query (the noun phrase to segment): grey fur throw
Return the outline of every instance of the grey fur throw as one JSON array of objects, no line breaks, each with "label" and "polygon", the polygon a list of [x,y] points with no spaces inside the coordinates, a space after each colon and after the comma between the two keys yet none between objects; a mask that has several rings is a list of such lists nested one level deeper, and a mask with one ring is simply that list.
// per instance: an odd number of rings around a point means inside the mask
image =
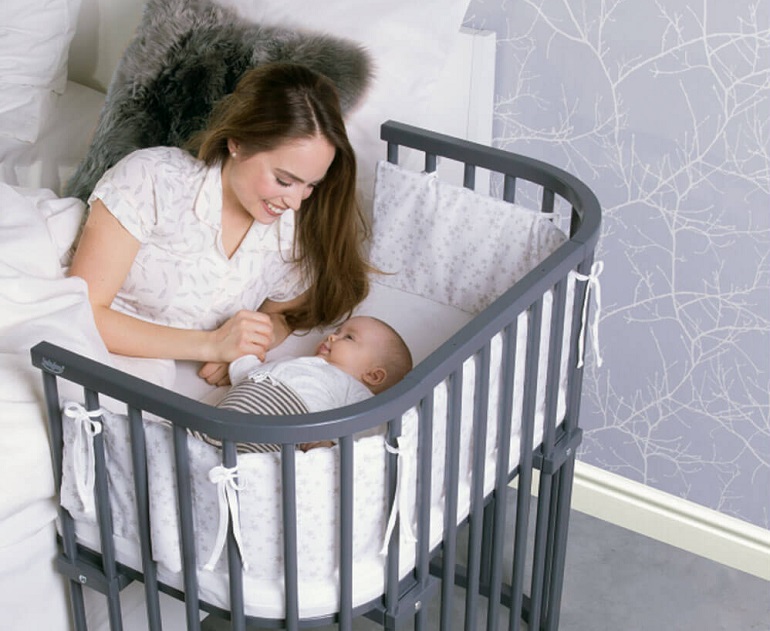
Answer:
[{"label": "grey fur throw", "polygon": [[352,42],[326,35],[247,23],[233,11],[208,0],[148,0],[134,38],[127,48],[108,87],[106,99],[88,153],[65,188],[65,195],[86,200],[103,173],[123,157],[136,149],[153,146],[183,146],[190,136],[203,127],[215,102],[232,91],[241,75],[251,67],[274,61],[290,61],[303,64],[329,77],[337,87],[343,111],[348,112],[362,97],[371,77],[371,61],[363,47]]}]

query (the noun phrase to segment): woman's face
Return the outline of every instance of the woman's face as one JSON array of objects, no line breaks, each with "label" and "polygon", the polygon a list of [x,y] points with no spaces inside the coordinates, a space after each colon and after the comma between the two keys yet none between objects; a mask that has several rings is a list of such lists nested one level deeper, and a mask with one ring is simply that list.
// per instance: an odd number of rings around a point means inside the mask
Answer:
[{"label": "woman's face", "polygon": [[223,186],[225,203],[232,203],[236,208],[246,212],[256,221],[263,224],[269,224],[275,221],[288,209],[299,210],[302,202],[313,192],[314,188],[324,177],[335,156],[335,148],[322,135],[289,141],[272,150],[256,153],[250,156],[242,155],[241,148],[237,142],[229,140],[230,157],[223,170]]}]

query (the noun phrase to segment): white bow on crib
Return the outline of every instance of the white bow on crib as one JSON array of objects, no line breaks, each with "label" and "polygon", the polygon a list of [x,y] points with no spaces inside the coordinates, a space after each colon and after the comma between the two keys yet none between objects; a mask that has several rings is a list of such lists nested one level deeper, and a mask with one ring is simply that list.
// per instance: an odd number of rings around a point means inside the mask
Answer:
[{"label": "white bow on crib", "polygon": [[217,485],[217,490],[219,510],[219,521],[217,533],[213,549],[210,558],[203,568],[207,570],[213,570],[221,555],[224,548],[227,532],[229,519],[232,517],[233,533],[241,558],[244,570],[248,572],[248,564],[246,560],[242,540],[239,512],[239,503],[237,491],[244,489],[237,481],[237,467],[229,468],[219,465],[212,468],[208,473],[209,481]]},{"label": "white bow on crib", "polygon": [[[94,437],[102,433],[102,423],[93,419],[102,415],[103,409],[88,411],[79,402],[66,402],[63,408],[63,414],[77,422],[74,446],[74,463],[76,488],[86,516],[95,516],[94,486],[95,482],[95,468]],[[83,449],[85,445],[86,463],[83,462]]]},{"label": "white bow on crib", "polygon": [[406,456],[405,440],[403,436],[396,439],[398,447],[393,447],[386,440],[385,447],[389,453],[397,455],[397,469],[396,488],[394,500],[387,524],[383,545],[380,551],[381,556],[387,554],[387,549],[394,530],[397,517],[400,512],[400,530],[401,540],[405,543],[415,543],[417,539],[414,533],[412,509],[409,503],[409,498],[403,481],[411,471],[412,459]]},{"label": "white bow on crib", "polygon": [[584,365],[585,339],[587,330],[587,317],[590,295],[593,294],[596,305],[591,324],[591,331],[593,350],[596,357],[597,366],[601,367],[603,362],[600,352],[598,336],[599,336],[599,324],[601,308],[601,288],[599,277],[603,270],[604,264],[601,260],[592,264],[590,272],[588,275],[573,272],[577,280],[587,282],[586,290],[583,303],[582,312],[581,328],[578,343],[578,360],[577,367],[580,368]]}]

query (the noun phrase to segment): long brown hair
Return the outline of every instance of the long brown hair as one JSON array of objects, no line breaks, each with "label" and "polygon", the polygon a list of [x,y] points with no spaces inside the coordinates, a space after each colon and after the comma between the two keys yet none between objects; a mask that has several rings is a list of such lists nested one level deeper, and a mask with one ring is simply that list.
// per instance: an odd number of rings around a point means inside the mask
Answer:
[{"label": "long brown hair", "polygon": [[356,192],[356,159],[347,135],[336,90],[330,80],[302,65],[287,63],[271,63],[246,71],[233,93],[221,100],[214,109],[205,130],[192,139],[191,146],[208,166],[229,160],[227,140],[236,140],[246,155],[271,150],[288,141],[322,135],[336,149],[334,158],[324,178],[304,202],[297,214],[293,255],[310,287],[303,305],[285,314],[289,325],[294,328],[307,329],[335,323],[348,316],[355,306],[365,298],[369,290],[368,273],[370,268],[363,255],[363,244],[370,234]]}]

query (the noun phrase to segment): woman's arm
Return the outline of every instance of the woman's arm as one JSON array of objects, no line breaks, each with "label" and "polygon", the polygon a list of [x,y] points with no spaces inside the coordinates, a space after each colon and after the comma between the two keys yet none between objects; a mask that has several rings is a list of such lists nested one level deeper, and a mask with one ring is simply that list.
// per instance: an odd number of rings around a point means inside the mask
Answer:
[{"label": "woman's arm", "polygon": [[88,285],[89,297],[98,329],[108,349],[115,353],[140,357],[166,358],[210,362],[228,362],[244,354],[262,355],[274,337],[271,317],[256,312],[240,311],[215,331],[179,329],[147,322],[110,309],[110,305],[125,280],[141,244],[125,229],[99,199],[93,203],[69,272],[71,276],[82,277]]}]

